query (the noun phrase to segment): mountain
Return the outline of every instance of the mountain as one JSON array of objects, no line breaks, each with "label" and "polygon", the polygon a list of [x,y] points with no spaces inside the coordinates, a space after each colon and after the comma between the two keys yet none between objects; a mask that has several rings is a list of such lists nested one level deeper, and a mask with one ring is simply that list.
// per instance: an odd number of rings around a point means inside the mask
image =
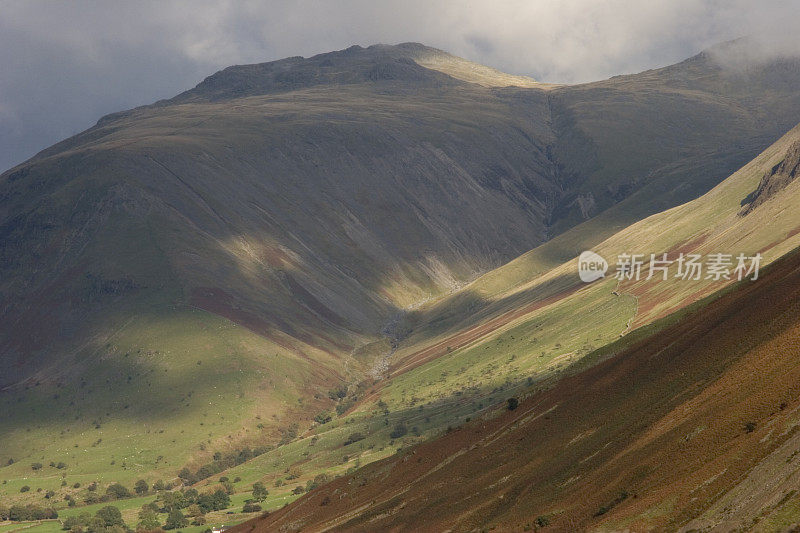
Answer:
[{"label": "mountain", "polygon": [[[87,131],[64,141],[0,176],[0,474],[3,501],[29,502],[23,487],[53,491],[55,504],[66,508],[65,497],[94,501],[87,485],[163,481],[213,490],[221,472],[238,481],[234,496],[243,500],[256,480],[271,483],[270,509],[297,498],[296,485],[345,473],[491,411],[510,394],[547,384],[581,367],[584,358],[625,335],[720,289],[727,284],[581,283],[574,274],[576,254],[591,247],[610,258],[635,246],[654,252],[724,247],[732,252],[761,250],[767,264],[798,245],[795,216],[783,201],[795,193],[785,147],[796,131],[771,144],[800,120],[799,65],[794,58],[730,67],[714,49],[671,67],[584,85],[554,86],[496,71],[417,44],[363,48],[225,69],[175,98],[105,117]],[[754,198],[764,198],[750,213],[739,213]]]},{"label": "mountain", "polygon": [[[452,428],[438,438],[413,446],[322,486],[290,505],[240,526],[233,531],[533,531],[732,531],[787,531],[800,520],[800,500],[795,489],[800,470],[797,458],[798,379],[800,371],[795,348],[800,340],[800,256],[796,251],[800,220],[792,211],[800,190],[794,183],[742,216],[734,199],[747,197],[764,173],[797,165],[794,156],[799,126],[746,167],[700,199],[637,223],[600,246],[604,251],[626,236],[628,245],[661,239],[681,241],[688,228],[701,228],[684,250],[702,252],[706,239],[719,245],[747,242],[769,219],[773,237],[785,236],[779,247],[793,251],[776,259],[753,280],[743,280],[589,354],[573,373],[550,383],[536,383],[521,392],[523,399],[513,411],[500,407]],[[657,300],[652,292],[638,292],[637,283],[621,283],[614,291],[639,294],[638,321],[654,320],[649,309]],[[674,281],[663,290],[667,295],[679,288],[684,307],[698,296],[692,282]],[[599,282],[610,298],[614,282]],[[760,250],[770,255],[775,245]],[[587,301],[588,287],[579,291]],[[702,218],[714,212],[712,223]],[[782,233],[788,222],[793,231]],[[522,335],[519,323],[513,331]]]},{"label": "mountain", "polygon": [[496,72],[415,43],[395,46],[352,47],[339,52],[225,69],[174,99],[102,118],[95,127],[44,151],[31,160],[3,174],[2,217],[3,325],[0,333],[6,386],[26,379],[102,333],[86,331],[99,321],[93,311],[124,293],[173,295],[167,306],[199,308],[237,322],[291,351],[318,350],[339,356],[371,339],[403,308],[449,290],[529,250],[562,230],[618,204],[614,215],[619,227],[699,195],[751,158],[800,119],[796,83],[800,74],[797,62],[788,60],[756,66],[745,72],[725,70],[708,51],[672,67],[575,87],[549,86]]}]

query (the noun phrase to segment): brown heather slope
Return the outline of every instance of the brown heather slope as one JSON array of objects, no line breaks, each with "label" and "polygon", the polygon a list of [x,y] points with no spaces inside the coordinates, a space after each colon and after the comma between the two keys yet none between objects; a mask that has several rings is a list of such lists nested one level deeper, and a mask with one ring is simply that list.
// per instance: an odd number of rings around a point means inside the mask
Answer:
[{"label": "brown heather slope", "polygon": [[[766,457],[785,446],[771,479],[779,480],[800,470],[797,455],[800,409],[800,255],[794,253],[774,264],[759,281],[740,284],[726,295],[686,315],[682,320],[582,373],[563,379],[554,388],[529,395],[515,411],[504,412],[495,418],[470,422],[446,435],[338,479],[271,515],[239,526],[235,531],[520,531],[533,525],[536,518],[545,515],[550,523],[546,531],[678,529],[737,486]],[[712,525],[726,517],[728,526],[754,525],[761,514],[766,530],[800,519],[800,499],[777,481],[773,490],[764,482],[755,506],[744,496],[750,507],[736,501],[703,524]]]}]

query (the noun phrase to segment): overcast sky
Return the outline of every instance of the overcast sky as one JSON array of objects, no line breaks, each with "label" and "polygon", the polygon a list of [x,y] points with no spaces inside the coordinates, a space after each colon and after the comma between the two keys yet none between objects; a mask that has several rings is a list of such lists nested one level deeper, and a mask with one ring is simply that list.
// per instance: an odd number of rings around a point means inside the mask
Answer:
[{"label": "overcast sky", "polygon": [[681,60],[715,43],[757,32],[772,32],[782,21],[796,23],[800,9],[800,0],[518,0],[458,1],[413,0],[241,1],[69,1],[0,0],[0,172],[21,162],[51,144],[91,126],[101,115],[170,97],[197,84],[204,77],[228,65],[268,61],[294,55],[306,56],[359,44],[421,42],[512,73],[525,74],[547,82],[581,82],[667,65]]}]

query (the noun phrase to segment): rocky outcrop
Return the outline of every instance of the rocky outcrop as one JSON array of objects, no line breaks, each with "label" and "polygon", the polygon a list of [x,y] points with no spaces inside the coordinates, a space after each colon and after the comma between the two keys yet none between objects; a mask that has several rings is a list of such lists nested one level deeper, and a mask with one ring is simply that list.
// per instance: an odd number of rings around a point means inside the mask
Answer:
[{"label": "rocky outcrop", "polygon": [[761,180],[757,189],[745,200],[743,210],[739,213],[743,216],[747,215],[788,186],[791,182],[795,180],[800,172],[800,142],[796,142],[788,151],[785,158],[764,175]]}]

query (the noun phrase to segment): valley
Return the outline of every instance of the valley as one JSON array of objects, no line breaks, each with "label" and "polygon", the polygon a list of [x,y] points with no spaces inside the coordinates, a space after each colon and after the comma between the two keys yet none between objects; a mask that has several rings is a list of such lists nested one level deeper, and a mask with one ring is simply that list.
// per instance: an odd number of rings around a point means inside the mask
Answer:
[{"label": "valley", "polygon": [[[790,377],[769,397],[744,389],[764,404],[751,417],[766,445],[742,444],[742,463],[716,478],[711,464],[674,492],[664,487],[675,479],[651,465],[675,459],[674,446],[652,444],[675,431],[676,409],[694,409],[679,431],[704,428],[691,456],[700,462],[704,448],[735,440],[734,418],[714,430],[699,407],[715,385],[730,395],[753,358],[778,376],[793,376],[791,361],[762,351],[769,342],[792,346],[793,251],[800,243],[795,147],[800,140],[800,69],[796,60],[765,64],[744,73],[726,68],[722,44],[674,66],[577,86],[551,85],[511,76],[414,43],[356,47],[324,55],[227,68],[172,99],[102,118],[95,127],[52,147],[1,176],[0,331],[0,500],[5,507],[33,502],[57,509],[61,521],[113,501],[133,527],[143,505],[187,489],[229,492],[229,506],[204,513],[206,523],[180,528],[189,533],[258,516],[259,511],[241,512],[257,481],[270,490],[259,506],[271,513],[253,528],[369,530],[413,523],[421,508],[462,530],[532,528],[521,509],[537,509],[553,529],[675,526],[733,520],[712,505],[752,467],[789,443],[795,405],[767,414],[791,389]],[[761,255],[770,276],[751,285],[720,281],[666,281],[613,279],[616,258],[623,253],[717,253]],[[577,276],[577,255],[590,248],[613,264],[607,278],[585,285]],[[132,489],[141,478],[148,490],[137,497],[101,500],[114,482]],[[792,495],[763,518],[789,525],[796,517]],[[0,530],[60,531],[61,522],[16,521]],[[458,478],[457,506],[433,493],[449,481]],[[634,480],[614,460],[624,453],[643,464]],[[676,359],[652,369],[643,363],[661,350],[674,350]],[[731,492],[737,523],[753,519],[753,511]],[[700,342],[705,334],[735,348],[724,352]],[[761,302],[754,317],[743,317],[743,303]],[[568,421],[554,431],[547,421],[557,415]],[[543,450],[563,450],[548,465]],[[518,410],[506,410],[509,397],[521,400]],[[704,494],[692,504],[690,486]],[[486,463],[481,474],[466,465]]]}]

